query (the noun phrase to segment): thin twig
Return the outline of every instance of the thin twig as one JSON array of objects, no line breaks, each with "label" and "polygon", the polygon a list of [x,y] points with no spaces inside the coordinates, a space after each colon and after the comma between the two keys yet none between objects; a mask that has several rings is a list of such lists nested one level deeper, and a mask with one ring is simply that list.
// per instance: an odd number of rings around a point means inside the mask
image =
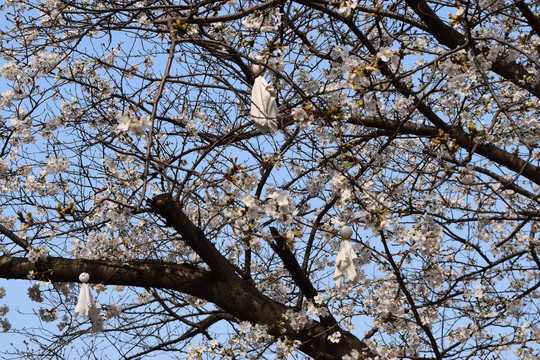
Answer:
[{"label": "thin twig", "polygon": [[151,151],[153,136],[154,121],[157,111],[158,104],[163,92],[166,81],[169,75],[172,62],[174,58],[176,42],[176,39],[173,34],[172,29],[172,24],[173,23],[169,22],[169,28],[171,32],[171,44],[169,52],[169,55],[165,71],[164,73],[154,101],[150,121],[150,127],[148,137],[147,147],[145,157],[145,163],[143,175],[143,180],[142,195],[137,206],[136,210],[139,211],[145,198],[146,191],[148,183],[147,177],[149,168],[149,163]]}]

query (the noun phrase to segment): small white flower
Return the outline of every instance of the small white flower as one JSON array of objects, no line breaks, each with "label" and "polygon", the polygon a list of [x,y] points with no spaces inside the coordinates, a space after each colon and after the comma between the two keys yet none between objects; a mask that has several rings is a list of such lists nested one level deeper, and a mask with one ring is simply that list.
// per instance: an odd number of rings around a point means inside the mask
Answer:
[{"label": "small white flower", "polygon": [[131,124],[131,120],[129,116],[125,115],[122,115],[117,118],[117,119],[119,123],[116,128],[117,131],[120,132],[127,132],[129,129]]},{"label": "small white flower", "polygon": [[33,280],[35,279],[35,275],[38,274],[32,270],[30,270],[27,276],[27,277],[29,280]]},{"label": "small white flower", "polygon": [[149,115],[142,115],[140,118],[140,122],[143,129],[147,129],[151,127],[152,123],[151,118]]},{"label": "small white flower", "polygon": [[328,340],[333,343],[339,343],[341,339],[341,333],[338,331],[337,331],[328,336]]},{"label": "small white flower", "polygon": [[307,115],[306,111],[301,107],[298,107],[291,110],[291,114],[294,120],[297,121],[301,121],[305,119]]},{"label": "small white flower", "polygon": [[48,256],[48,250],[46,246],[44,245],[43,244],[41,248],[34,248],[32,247],[29,249],[28,256],[29,261],[33,263],[37,262],[39,259],[44,260],[46,260]]}]

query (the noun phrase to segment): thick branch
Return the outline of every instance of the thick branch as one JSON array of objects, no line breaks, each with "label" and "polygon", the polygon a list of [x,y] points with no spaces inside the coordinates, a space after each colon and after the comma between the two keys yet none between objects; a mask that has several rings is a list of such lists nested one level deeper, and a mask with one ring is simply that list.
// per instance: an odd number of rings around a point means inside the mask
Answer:
[{"label": "thick branch", "polygon": [[78,282],[80,272],[88,272],[91,276],[91,283],[101,283],[107,285],[118,285],[144,287],[150,286],[159,288],[175,290],[191,294],[198,297],[205,298],[209,296],[209,288],[214,281],[210,272],[189,265],[148,260],[134,260],[124,263],[100,260],[71,259],[56,257],[50,257],[45,261],[33,263],[24,258],[0,256],[0,277],[7,279],[26,279],[30,271],[37,273],[34,278],[59,282]]},{"label": "thick branch", "polygon": [[[315,289],[304,270],[300,266],[291,250],[288,246],[287,239],[280,235],[278,231],[274,227],[270,227],[271,233],[276,243],[269,242],[272,248],[282,260],[286,268],[289,272],[295,283],[306,297],[311,300],[318,294],[317,290]],[[321,322],[326,326],[333,327],[337,325],[337,320],[331,315],[320,317]]]},{"label": "thick branch", "polygon": [[308,299],[312,299],[317,295],[317,291],[313,286],[296,260],[294,255],[287,244],[287,239],[280,235],[276,228],[271,227],[270,229],[275,242],[275,243],[269,242],[272,248],[278,255],[284,263],[285,267],[289,272],[297,285],[303,293]]},{"label": "thick branch", "polygon": [[536,15],[534,14],[523,0],[520,0],[515,3],[516,5],[522,13],[525,18],[526,18],[527,22],[538,36],[540,36],[540,21]]},{"label": "thick branch", "polygon": [[400,124],[390,120],[371,117],[353,117],[348,121],[354,123],[361,124],[365,126],[378,128],[393,131],[399,129],[400,133],[414,134],[421,136],[435,136],[438,128],[449,134],[451,138],[455,139],[457,144],[468,151],[472,151],[513,171],[524,176],[535,183],[540,185],[540,168],[526,161],[515,155],[488,143],[483,143],[481,138],[476,138],[470,134],[459,128],[453,127],[447,124],[441,119],[424,103],[420,103],[418,106],[419,111],[438,127],[435,127],[408,123]]},{"label": "thick branch", "polygon": [[229,276],[235,276],[235,269],[230,263],[216,248],[206,237],[202,231],[188,218],[182,210],[181,204],[176,201],[168,194],[162,194],[155,197],[150,203],[152,210],[157,214],[161,215],[166,221],[166,225],[172,227],[181,235],[183,239],[203,260],[214,272],[218,276],[228,277]]},{"label": "thick branch", "polygon": [[[260,323],[268,325],[271,332],[277,336],[286,335],[291,339],[298,340],[302,343],[300,350],[316,359],[338,359],[355,349],[369,357],[374,357],[366,345],[352,334],[341,329],[334,320],[329,328],[328,324],[314,321],[301,330],[294,329],[284,317],[287,312],[294,309],[273,300],[266,296],[253,285],[251,281],[241,278],[236,274],[234,266],[225,258],[205,236],[203,232],[183,213],[180,203],[172,198],[169,194],[162,194],[157,196],[150,202],[152,210],[165,218],[167,226],[171,226],[181,235],[184,240],[209,266],[213,275],[214,273],[211,294],[207,297],[200,297],[212,302],[238,318],[253,323]],[[344,340],[337,344],[331,343],[327,338],[333,331],[340,331]],[[311,283],[312,293],[316,292]]]},{"label": "thick branch", "polygon": [[29,244],[23,239],[19,237],[11,231],[1,224],[0,225],[0,232],[11,240],[16,244],[22,248],[26,250],[28,250],[29,246]]},{"label": "thick branch", "polygon": [[379,117],[361,116],[352,116],[346,122],[356,124],[388,131],[393,134],[396,130],[400,134],[409,134],[416,135],[420,137],[433,137],[438,135],[438,127],[420,124],[415,124],[410,122],[400,123]]},{"label": "thick branch", "polygon": [[450,135],[451,138],[456,139],[456,143],[467,151],[476,153],[500,165],[502,165],[518,174],[520,174],[537,184],[540,185],[540,167],[534,165],[522,159],[518,156],[489,143],[482,143],[482,138],[477,138],[461,129],[447,124],[434,113],[433,110],[423,103],[418,104],[419,111],[435,125]]},{"label": "thick branch", "polygon": [[[336,360],[356,349],[361,353],[365,354],[365,358],[374,357],[365,344],[350,333],[343,330],[337,326],[331,329],[315,320],[300,330],[294,330],[283,316],[291,308],[276,302],[260,293],[249,281],[241,279],[235,276],[227,279],[213,276],[210,272],[187,265],[167,262],[146,260],[134,260],[123,263],[116,263],[111,261],[72,259],[53,257],[38,263],[31,263],[26,259],[7,256],[0,256],[0,277],[7,279],[26,279],[30,271],[36,272],[36,279],[49,280],[53,282],[78,282],[79,274],[84,271],[91,275],[91,282],[107,285],[117,285],[160,288],[174,290],[189,294],[211,302],[238,319],[256,324],[265,324],[275,336],[286,336],[291,339],[301,341],[300,350],[315,359],[323,359]],[[336,345],[327,340],[327,336],[334,331],[341,331],[343,340]]]}]

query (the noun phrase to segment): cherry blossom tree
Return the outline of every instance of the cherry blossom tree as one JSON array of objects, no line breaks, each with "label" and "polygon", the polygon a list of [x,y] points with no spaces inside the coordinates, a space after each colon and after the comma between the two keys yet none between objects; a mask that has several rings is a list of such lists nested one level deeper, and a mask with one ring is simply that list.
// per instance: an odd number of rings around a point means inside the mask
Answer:
[{"label": "cherry blossom tree", "polygon": [[[536,251],[540,221],[540,74],[540,3],[502,0],[454,1],[409,0],[384,2],[348,0],[282,1],[199,1],[7,0],[1,5],[0,186],[0,277],[29,283],[28,296],[35,304],[32,328],[12,329],[7,305],[0,306],[0,318],[4,331],[28,335],[28,348],[9,348],[4,355],[18,358],[77,359],[91,350],[96,358],[145,358],[164,353],[182,358],[451,359],[513,357],[536,360],[540,355],[540,256]],[[278,133],[259,131],[250,116],[254,64],[264,68],[264,78],[275,91]],[[352,227],[357,277],[336,287],[333,280],[336,254],[342,241],[339,231],[344,224]],[[87,272],[102,309],[96,318],[73,317],[81,272]]]}]

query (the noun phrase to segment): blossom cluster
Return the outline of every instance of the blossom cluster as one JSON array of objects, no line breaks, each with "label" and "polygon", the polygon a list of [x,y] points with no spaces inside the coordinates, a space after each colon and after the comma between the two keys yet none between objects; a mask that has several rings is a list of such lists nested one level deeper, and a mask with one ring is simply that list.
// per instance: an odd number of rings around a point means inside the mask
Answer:
[{"label": "blossom cluster", "polygon": [[[127,295],[105,307],[105,315],[91,320],[93,332],[107,328],[107,335],[141,340],[146,327],[165,343],[206,316],[226,316],[228,335],[211,326],[189,346],[177,346],[189,358],[220,357],[224,358],[291,357],[306,349],[297,339],[274,335],[281,325],[300,333],[330,314],[339,322],[320,337],[337,348],[355,342],[346,337],[371,333],[365,343],[381,358],[431,358],[448,349],[461,358],[515,350],[520,356],[533,358],[538,347],[540,323],[534,309],[538,309],[538,164],[540,153],[538,50],[540,39],[526,11],[538,11],[532,3],[481,0],[464,4],[425,2],[435,10],[431,14],[404,2],[362,4],[356,0],[333,0],[329,2],[282,2],[278,8],[270,2],[193,2],[193,9],[165,8],[138,1],[118,11],[98,1],[86,1],[84,14],[58,0],[24,1],[9,0],[0,23],[0,76],[6,85],[0,93],[0,192],[2,196],[0,223],[23,242],[2,238],[1,254],[17,257],[24,242],[31,263],[47,260],[48,255],[102,262],[103,266],[160,261],[199,273],[216,268],[145,201],[161,193],[172,194],[186,215],[253,291],[292,310],[277,315],[277,324],[241,321],[242,311],[233,312],[218,302],[203,298],[186,284],[185,293],[172,291],[162,298],[126,287]],[[54,289],[45,289],[37,282],[27,290],[43,322],[55,322],[64,337],[54,337],[59,348],[69,336],[84,336],[86,321],[74,323],[63,305],[76,302],[73,284],[53,283]],[[253,62],[264,64],[269,82],[276,88],[281,131],[275,135],[254,133],[247,113],[252,75],[248,69]],[[336,231],[346,223],[355,227],[354,247],[359,282],[336,289],[332,284],[336,255],[342,240]],[[295,259],[319,295],[308,300],[290,270]],[[287,263],[274,250],[276,229],[294,258]],[[109,326],[119,316],[142,326]],[[146,341],[132,343],[142,353],[150,349]],[[10,326],[1,307],[0,320],[5,331]],[[108,287],[99,283],[93,290],[104,293]],[[342,359],[359,358],[355,349]],[[162,71],[167,58],[173,66]]]},{"label": "blossom cluster", "polygon": [[39,260],[46,260],[49,255],[47,246],[43,244],[40,248],[30,247],[28,253],[28,258],[30,262],[34,263],[38,261]]},{"label": "blossom cluster", "polygon": [[245,28],[263,32],[271,32],[277,30],[281,22],[281,14],[278,9],[276,9],[265,12],[256,13],[242,21],[242,24]]},{"label": "blossom cluster", "polygon": [[9,308],[7,305],[4,305],[0,306],[0,323],[2,326],[3,333],[4,332],[8,332],[11,328],[11,324],[7,318],[5,317],[9,310]]},{"label": "blossom cluster", "polygon": [[110,319],[120,316],[120,315],[122,312],[122,307],[119,305],[115,303],[113,303],[109,305],[106,310],[106,316],[109,320]]},{"label": "blossom cluster", "polygon": [[136,118],[133,114],[129,113],[125,113],[117,116],[118,125],[116,127],[116,131],[120,133],[127,132],[134,135],[138,135],[149,129],[152,125],[151,117],[145,114],[138,118]]}]

